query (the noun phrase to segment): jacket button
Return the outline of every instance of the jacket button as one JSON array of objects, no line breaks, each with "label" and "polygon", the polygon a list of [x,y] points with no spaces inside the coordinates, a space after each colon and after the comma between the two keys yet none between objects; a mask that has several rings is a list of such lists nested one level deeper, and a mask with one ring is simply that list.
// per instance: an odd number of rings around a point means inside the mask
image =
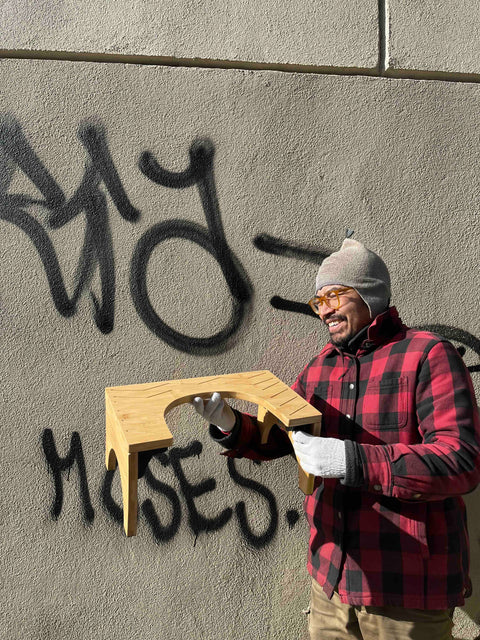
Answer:
[{"label": "jacket button", "polygon": [[418,499],[422,497],[420,493],[416,493],[418,494],[413,494],[413,496],[411,496],[415,499]]},{"label": "jacket button", "polygon": [[374,488],[375,491],[380,491],[381,489],[381,485],[375,484],[373,488]]}]

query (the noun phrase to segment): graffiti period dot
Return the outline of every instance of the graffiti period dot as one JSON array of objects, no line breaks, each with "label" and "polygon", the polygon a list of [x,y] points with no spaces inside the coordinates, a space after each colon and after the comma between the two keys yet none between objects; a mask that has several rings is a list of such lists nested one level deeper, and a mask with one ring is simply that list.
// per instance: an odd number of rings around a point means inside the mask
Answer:
[{"label": "graffiti period dot", "polygon": [[289,528],[293,528],[296,524],[298,521],[300,516],[298,512],[299,511],[292,509],[294,510],[288,510],[286,514],[286,518],[289,526]]}]

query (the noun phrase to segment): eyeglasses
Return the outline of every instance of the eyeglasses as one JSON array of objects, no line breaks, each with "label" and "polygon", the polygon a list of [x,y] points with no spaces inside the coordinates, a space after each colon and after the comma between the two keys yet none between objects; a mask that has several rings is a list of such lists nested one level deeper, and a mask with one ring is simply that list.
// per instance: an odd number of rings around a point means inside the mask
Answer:
[{"label": "eyeglasses", "polygon": [[340,296],[346,292],[354,289],[351,287],[346,287],[338,289],[333,289],[329,291],[323,296],[316,296],[311,299],[308,303],[314,312],[315,314],[319,315],[321,307],[324,304],[331,309],[335,310],[339,309],[341,305]]}]

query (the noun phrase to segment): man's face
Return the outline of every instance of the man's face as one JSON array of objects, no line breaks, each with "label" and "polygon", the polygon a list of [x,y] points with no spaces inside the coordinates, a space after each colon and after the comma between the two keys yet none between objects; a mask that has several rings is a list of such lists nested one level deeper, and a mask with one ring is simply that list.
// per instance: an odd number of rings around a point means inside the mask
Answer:
[{"label": "man's face", "polygon": [[[340,308],[335,310],[328,307],[325,303],[320,307],[319,312],[320,318],[326,325],[330,335],[330,339],[333,344],[340,347],[345,347],[352,338],[363,328],[372,322],[368,308],[366,304],[357,292],[353,288],[340,294]],[[322,296],[333,290],[343,289],[343,285],[328,285],[317,291],[317,296]]]}]

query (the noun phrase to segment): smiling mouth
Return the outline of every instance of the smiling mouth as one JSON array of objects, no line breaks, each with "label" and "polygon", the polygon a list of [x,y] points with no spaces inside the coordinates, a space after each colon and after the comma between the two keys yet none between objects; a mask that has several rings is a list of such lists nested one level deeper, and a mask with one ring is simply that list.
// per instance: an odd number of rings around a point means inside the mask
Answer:
[{"label": "smiling mouth", "polygon": [[336,328],[342,324],[344,320],[343,318],[332,318],[325,321],[326,325],[329,331],[329,332],[333,332]]}]

